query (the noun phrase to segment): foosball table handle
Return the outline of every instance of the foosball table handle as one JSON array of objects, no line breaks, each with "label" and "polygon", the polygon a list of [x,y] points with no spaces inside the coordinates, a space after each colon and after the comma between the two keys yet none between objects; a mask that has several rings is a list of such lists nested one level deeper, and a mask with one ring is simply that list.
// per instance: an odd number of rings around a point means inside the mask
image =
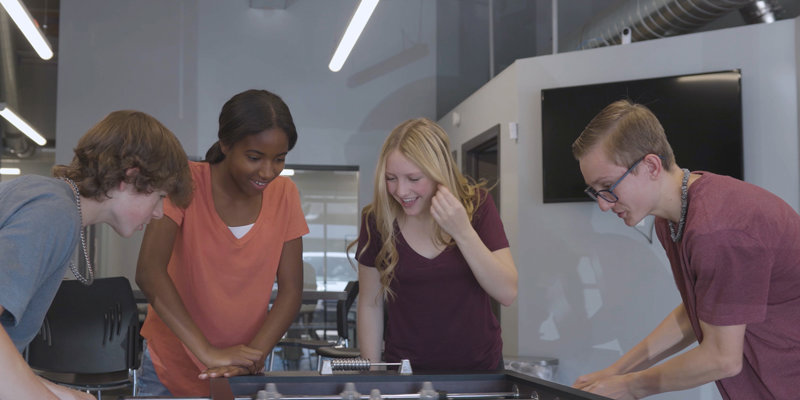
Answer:
[{"label": "foosball table handle", "polygon": [[413,372],[409,359],[404,359],[399,363],[375,363],[363,358],[341,358],[339,359],[330,359],[324,360],[320,372],[321,375],[332,375],[336,371],[364,371],[368,370],[373,366],[398,366],[398,372],[402,375],[411,375]]}]

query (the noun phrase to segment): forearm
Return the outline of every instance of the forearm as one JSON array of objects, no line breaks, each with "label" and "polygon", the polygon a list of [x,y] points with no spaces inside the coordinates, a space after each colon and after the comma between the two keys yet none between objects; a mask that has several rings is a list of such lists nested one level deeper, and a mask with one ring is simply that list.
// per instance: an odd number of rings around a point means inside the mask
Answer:
[{"label": "forearm", "polygon": [[72,400],[89,399],[93,400],[96,398],[91,394],[69,388],[65,386],[61,386],[52,382],[51,382],[46,379],[39,377],[39,379],[46,388],[57,398],[61,400]]},{"label": "forearm", "polygon": [[153,271],[145,277],[137,276],[137,282],[153,308],[161,319],[198,359],[207,365],[207,351],[211,345],[191,317],[166,270],[162,271]]},{"label": "forearm", "polygon": [[264,323],[250,344],[252,347],[262,350],[265,354],[270,351],[288,329],[297,316],[301,304],[303,287],[303,268],[302,253],[303,245],[302,238],[297,238],[285,242],[282,249],[277,272],[278,293]]},{"label": "forearm", "polygon": [[617,373],[622,374],[642,370],[680,351],[696,340],[683,304],[681,303],[643,340],[624,355],[611,366]]},{"label": "forearm", "polygon": [[211,346],[189,314],[172,280],[167,271],[178,229],[178,225],[168,217],[150,222],[146,229],[140,249],[136,274],[136,282],[147,298],[150,304],[162,320],[196,357],[207,365],[209,360],[206,353]]},{"label": "forearm", "polygon": [[302,297],[302,291],[294,290],[281,290],[279,285],[278,293],[268,314],[262,326],[249,344],[252,347],[263,351],[268,354],[289,328],[295,319],[300,308]]},{"label": "forearm", "polygon": [[726,359],[708,351],[700,345],[659,365],[631,374],[631,390],[638,398],[662,392],[683,390],[699,386],[711,382],[738,374],[740,365]]},{"label": "forearm", "polygon": [[359,264],[359,299],[357,305],[357,334],[361,356],[373,362],[380,362],[382,354],[384,319],[384,307],[379,273],[376,268],[368,267]]},{"label": "forearm", "polygon": [[480,285],[489,295],[505,306],[510,305],[516,298],[518,290],[518,274],[509,249],[502,249],[494,252],[490,251],[480,238],[474,229],[470,229],[453,237],[459,249],[463,255]]},{"label": "forearm", "polygon": [[[0,372],[0,400],[33,399],[54,399],[57,397],[45,387],[41,380],[29,367],[17,350],[4,328],[0,325]],[[4,309],[0,306],[0,314]]]},{"label": "forearm", "polygon": [[361,357],[367,359],[372,362],[381,362],[383,337],[383,311],[382,306],[370,305],[363,305],[359,302],[357,313],[357,331],[359,346]]},{"label": "forearm", "polygon": [[737,375],[741,370],[742,366],[744,339],[746,325],[722,326],[715,326],[705,323],[701,319],[699,323],[704,335],[703,342],[696,347],[663,363],[648,369],[632,374],[630,387],[632,393],[641,397],[652,394],[691,388],[717,380]]}]

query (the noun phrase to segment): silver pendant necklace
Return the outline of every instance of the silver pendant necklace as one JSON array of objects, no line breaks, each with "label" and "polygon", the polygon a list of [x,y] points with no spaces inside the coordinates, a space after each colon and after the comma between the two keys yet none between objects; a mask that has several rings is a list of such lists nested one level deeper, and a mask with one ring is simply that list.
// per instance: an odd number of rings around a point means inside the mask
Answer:
[{"label": "silver pendant necklace", "polygon": [[685,219],[688,206],[688,181],[690,174],[690,170],[683,168],[683,176],[681,188],[681,212],[677,230],[672,222],[668,220],[668,224],[670,231],[670,235],[673,242],[677,243],[681,239],[685,223]]},{"label": "silver pendant necklace", "polygon": [[79,215],[81,221],[80,234],[82,249],[87,271],[87,276],[83,276],[78,270],[78,267],[70,260],[70,269],[77,280],[88,286],[92,284],[94,279],[94,273],[88,254],[84,230],[82,223],[82,212],[80,198],[80,194],[77,186],[74,181],[65,177],[60,178],[68,183],[69,183],[73,191]]}]

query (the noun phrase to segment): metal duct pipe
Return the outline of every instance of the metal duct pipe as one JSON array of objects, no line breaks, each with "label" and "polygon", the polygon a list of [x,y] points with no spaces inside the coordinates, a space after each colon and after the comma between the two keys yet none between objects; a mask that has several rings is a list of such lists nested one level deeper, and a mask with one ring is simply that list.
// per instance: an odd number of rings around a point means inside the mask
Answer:
[{"label": "metal duct pipe", "polygon": [[784,10],[777,0],[756,0],[739,9],[739,11],[746,24],[767,23],[775,22],[780,14],[783,14]]},{"label": "metal duct pipe", "polygon": [[567,40],[562,51],[566,51],[607,46],[621,43],[621,35],[624,29],[629,29],[631,41],[639,41],[659,38],[686,33],[694,30],[732,11],[741,8],[754,0],[631,0],[584,25],[580,32]]}]

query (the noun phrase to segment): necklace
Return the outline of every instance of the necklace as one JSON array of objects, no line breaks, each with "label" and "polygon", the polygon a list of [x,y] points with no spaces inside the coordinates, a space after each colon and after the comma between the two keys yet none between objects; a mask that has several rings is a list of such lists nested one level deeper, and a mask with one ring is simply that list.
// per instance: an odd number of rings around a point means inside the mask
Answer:
[{"label": "necklace", "polygon": [[673,242],[677,243],[681,239],[685,222],[688,203],[688,181],[690,174],[690,170],[683,168],[683,176],[681,188],[681,212],[677,230],[672,222],[668,220],[668,224],[670,231],[670,235]]},{"label": "necklace", "polygon": [[[86,243],[85,234],[85,230],[81,225],[80,230],[80,236],[83,254],[86,265],[87,272],[87,276],[83,276],[78,270],[77,266],[70,260],[70,268],[75,278],[85,285],[89,286],[93,283],[94,277],[94,272],[89,258]],[[80,219],[82,225],[82,214],[79,189],[73,180],[65,177],[60,178],[68,183],[69,183],[73,191]]]}]

